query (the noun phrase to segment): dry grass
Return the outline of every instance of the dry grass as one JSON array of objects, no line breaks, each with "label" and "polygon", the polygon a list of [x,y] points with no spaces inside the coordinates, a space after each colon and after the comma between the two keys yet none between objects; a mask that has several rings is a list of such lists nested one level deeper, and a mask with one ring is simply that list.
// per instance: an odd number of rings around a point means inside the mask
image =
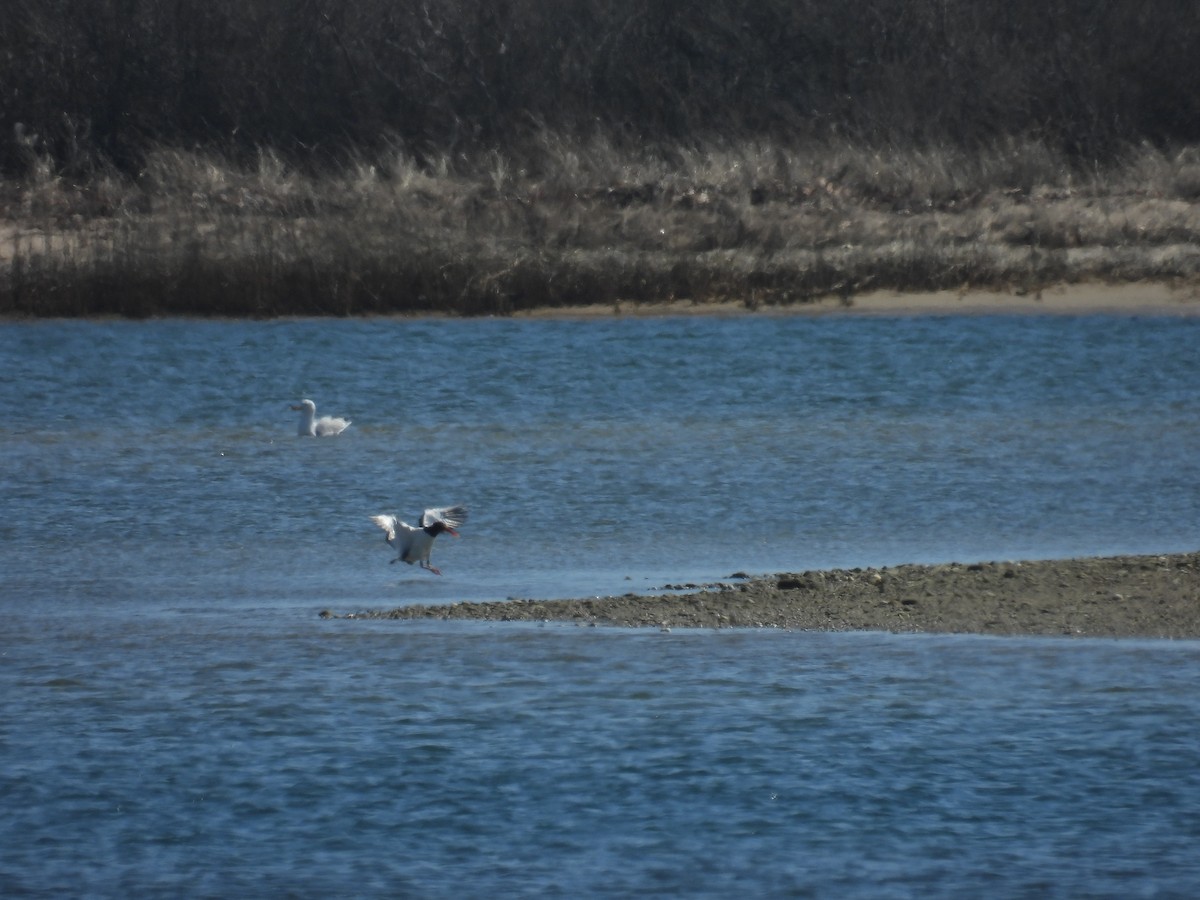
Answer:
[{"label": "dry grass", "polygon": [[881,288],[904,290],[971,288],[1033,290],[1056,282],[1198,280],[1200,266],[1200,149],[1189,147],[1169,153],[1137,146],[1104,170],[1081,171],[1040,144],[1008,142],[983,153],[939,149],[894,152],[842,144],[798,147],[752,142],[633,154],[601,139],[578,143],[545,134],[520,154],[416,160],[399,150],[355,161],[322,176],[301,173],[266,151],[250,167],[168,149],[153,152],[136,180],[100,171],[81,184],[63,178],[46,159],[33,158],[25,181],[0,185],[0,313],[20,315],[349,315],[391,313],[504,314],[537,307],[733,298],[750,306],[793,303]]}]

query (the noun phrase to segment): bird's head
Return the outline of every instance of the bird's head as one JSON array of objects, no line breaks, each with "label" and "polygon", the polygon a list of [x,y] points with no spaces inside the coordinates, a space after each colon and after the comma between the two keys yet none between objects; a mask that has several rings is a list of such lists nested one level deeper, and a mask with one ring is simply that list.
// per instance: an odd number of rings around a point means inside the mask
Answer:
[{"label": "bird's head", "polygon": [[433,522],[429,525],[424,527],[424,531],[432,537],[435,537],[443,533],[447,533],[455,537],[459,537],[459,533],[453,528],[442,521],[438,520]]}]

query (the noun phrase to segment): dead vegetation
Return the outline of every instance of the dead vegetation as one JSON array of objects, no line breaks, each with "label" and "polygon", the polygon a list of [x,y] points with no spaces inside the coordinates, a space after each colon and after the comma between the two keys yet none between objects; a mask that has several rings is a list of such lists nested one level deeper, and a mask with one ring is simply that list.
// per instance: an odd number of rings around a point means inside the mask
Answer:
[{"label": "dead vegetation", "polygon": [[43,159],[24,182],[4,184],[0,245],[0,313],[12,315],[223,315],[506,314],[530,308],[677,300],[735,300],[750,307],[800,303],[832,295],[849,301],[862,290],[989,289],[1035,291],[1052,284],[1100,280],[1196,282],[1200,265],[1200,149],[1132,148],[1105,168],[1085,171],[1041,144],[1006,142],[985,152],[945,149],[906,153],[827,143],[796,147],[764,142],[713,145],[671,153],[627,151],[601,139],[581,144],[547,133],[533,153],[419,161],[400,150],[320,175],[307,174],[266,151],[247,167],[210,156],[159,149],[136,178],[109,171],[81,183],[68,178]]},{"label": "dead vegetation", "polygon": [[684,16],[670,3],[623,0],[473,2],[469,0],[212,0],[199,4],[114,0],[72,4],[14,0],[0,43],[0,315],[340,315],[415,312],[501,314],[535,307],[723,299],[758,307],[877,289],[987,288],[1029,291],[1066,280],[1192,281],[1197,271],[1196,210],[1200,196],[1200,16],[1179,0],[1097,5],[1066,0],[954,3],[937,0],[799,0],[782,4],[697,0]]}]

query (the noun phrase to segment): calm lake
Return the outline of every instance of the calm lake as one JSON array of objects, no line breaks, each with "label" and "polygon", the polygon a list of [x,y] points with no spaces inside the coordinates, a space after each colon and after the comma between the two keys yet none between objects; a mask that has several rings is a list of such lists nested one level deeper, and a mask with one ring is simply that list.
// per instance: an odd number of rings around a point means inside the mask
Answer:
[{"label": "calm lake", "polygon": [[[725,631],[663,634],[619,629],[323,620],[316,614],[472,599],[583,597],[723,579],[736,572],[1195,550],[1200,536],[1200,319],[1117,317],[754,317],[570,321],[450,320],[47,322],[0,324],[0,796],[0,894],[7,896],[786,896],[1193,897],[1200,885],[1200,643]],[[456,503],[472,508],[461,538],[438,537],[432,557],[444,577],[398,563],[368,516]],[[354,424],[336,439],[300,439],[291,405],[305,396]]]}]

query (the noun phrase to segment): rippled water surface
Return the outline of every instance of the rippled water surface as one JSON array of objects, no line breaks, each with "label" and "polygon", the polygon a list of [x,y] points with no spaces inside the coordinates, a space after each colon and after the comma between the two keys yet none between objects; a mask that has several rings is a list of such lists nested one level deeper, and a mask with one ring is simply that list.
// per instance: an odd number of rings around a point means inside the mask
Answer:
[{"label": "rippled water surface", "polygon": [[[0,894],[22,896],[627,896],[1193,896],[1200,887],[1200,643],[734,632],[662,633],[611,629],[320,620],[315,613],[467,599],[593,595],[755,572],[922,561],[1023,558],[1195,549],[1200,522],[1200,322],[1163,318],[944,318],[911,319],[617,319],[591,322],[439,321],[23,323],[0,326],[0,797]],[[433,556],[444,578],[396,564],[367,515],[457,502],[473,508],[461,539],[439,538]],[[300,440],[287,405],[304,396],[355,423],[336,440]]]}]

